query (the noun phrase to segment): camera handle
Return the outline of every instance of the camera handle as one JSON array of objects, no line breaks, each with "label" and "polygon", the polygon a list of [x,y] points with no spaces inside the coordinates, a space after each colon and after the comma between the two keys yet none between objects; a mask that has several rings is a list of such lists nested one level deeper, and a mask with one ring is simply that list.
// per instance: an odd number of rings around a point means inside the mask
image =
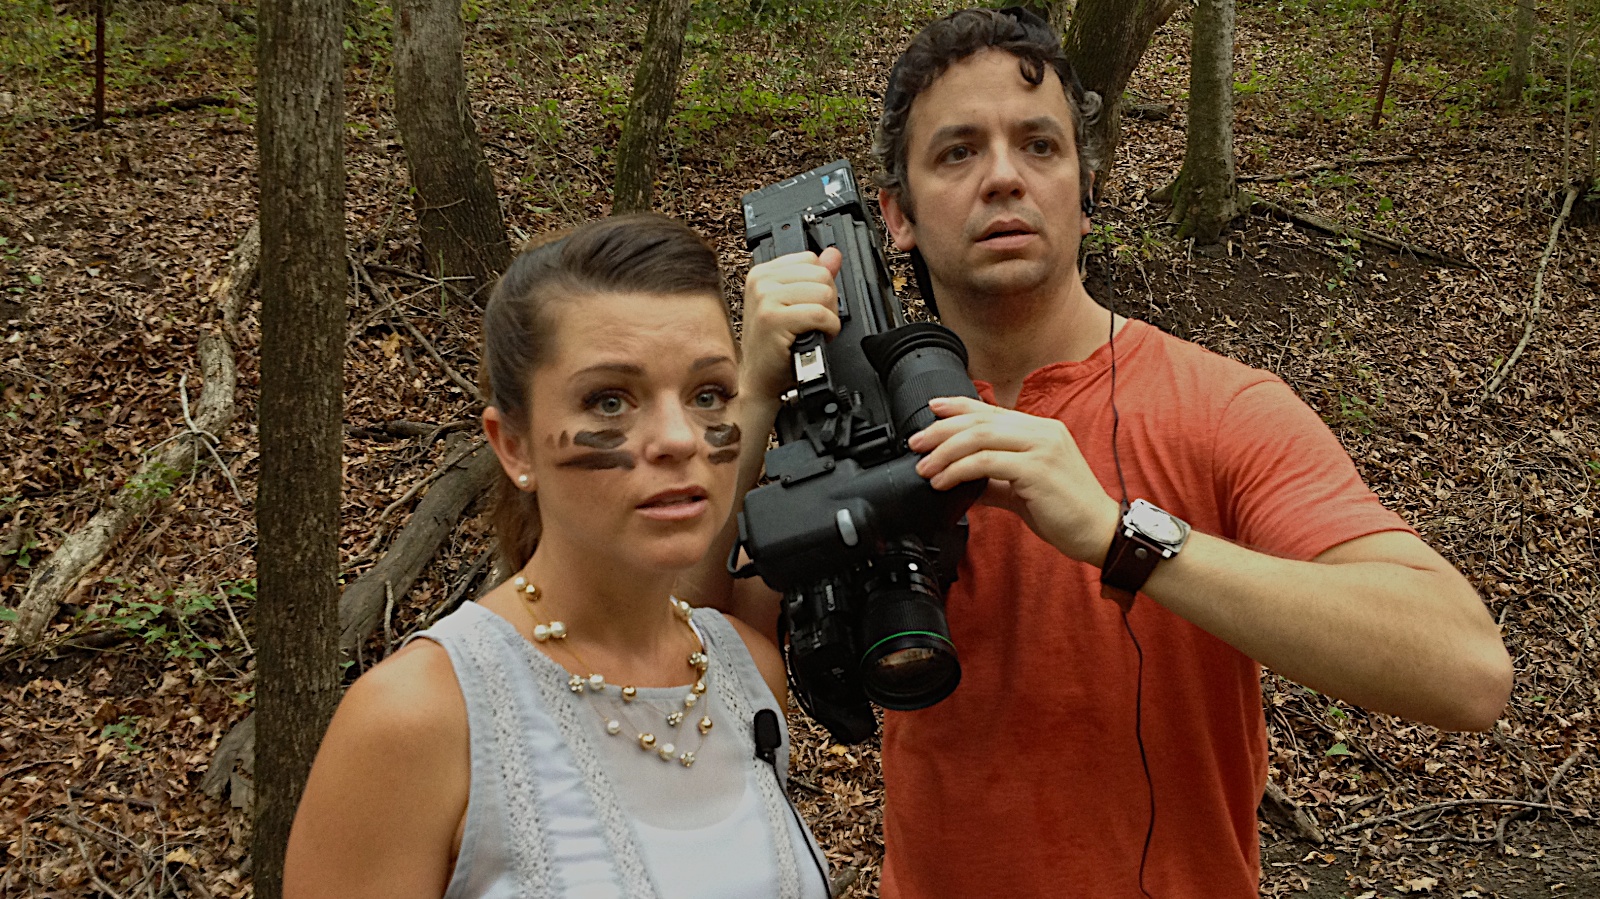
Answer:
[{"label": "camera handle", "polygon": [[[796,380],[802,393],[808,392],[806,388],[818,380],[827,379],[827,368],[822,350],[826,340],[820,331],[809,331],[798,336],[790,348]],[[774,258],[813,249],[808,238],[809,225],[817,219],[812,213],[801,213],[776,226],[771,233]]]}]

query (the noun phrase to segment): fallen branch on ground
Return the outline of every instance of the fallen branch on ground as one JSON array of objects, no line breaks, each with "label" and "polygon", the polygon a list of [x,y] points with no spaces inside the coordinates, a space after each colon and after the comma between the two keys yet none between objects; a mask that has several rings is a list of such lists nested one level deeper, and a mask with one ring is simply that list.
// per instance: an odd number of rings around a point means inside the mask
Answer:
[{"label": "fallen branch on ground", "polygon": [[402,598],[469,506],[491,486],[500,470],[498,459],[488,444],[479,444],[468,454],[454,460],[431,487],[380,561],[344,590],[340,600],[341,650],[351,655],[380,622],[386,596],[385,584],[389,585],[397,599]]},{"label": "fallen branch on ground", "polygon": [[[260,248],[259,225],[252,225],[234,252],[229,270],[210,290],[211,297],[221,299],[221,329],[200,339],[197,351],[204,385],[193,414],[189,415],[187,395],[181,398],[185,411],[185,429],[155,448],[142,466],[88,523],[70,535],[30,576],[17,610],[17,619],[4,638],[5,648],[35,645],[64,600],[84,576],[105,560],[118,540],[168,492],[182,474],[199,461],[202,446],[215,452],[210,443],[230,425],[235,415],[234,395],[237,375],[230,336],[239,311],[258,270]],[[186,379],[180,379],[180,390],[186,390]]]},{"label": "fallen branch on ground", "polygon": [[1331,831],[1331,835],[1336,836],[1372,827],[1399,822],[1414,815],[1434,811],[1479,805],[1502,805],[1525,809],[1549,811],[1576,817],[1588,817],[1585,813],[1568,807],[1534,801],[1490,798],[1452,800],[1421,805],[1383,816],[1351,822]]},{"label": "fallen branch on ground", "polygon": [[364,265],[350,255],[347,260],[359,280],[374,297],[384,304],[383,309],[393,309],[395,316],[407,330],[423,347],[455,385],[463,391],[467,397],[483,402],[477,386],[463,376],[446,360],[435,346],[411,322],[399,305],[384,288],[374,282]]},{"label": "fallen branch on ground", "polygon": [[1274,182],[1293,179],[1324,171],[1329,171],[1352,167],[1391,164],[1418,161],[1423,157],[1415,154],[1398,154],[1386,156],[1361,158],[1313,165],[1303,168],[1281,173],[1242,175],[1236,177],[1236,182]]},{"label": "fallen branch on ground", "polygon": [[[1580,745],[1559,765],[1545,785],[1532,794],[1534,801],[1547,801],[1555,788],[1566,774],[1587,751],[1587,745]],[[1496,823],[1494,841],[1503,854],[1505,850],[1505,830],[1510,823],[1531,813],[1532,809],[1522,808],[1504,816]]]},{"label": "fallen branch on ground", "polygon": [[474,428],[479,424],[479,420],[474,418],[466,418],[438,424],[397,420],[371,426],[355,426],[347,429],[348,436],[369,439],[385,439],[425,437],[424,446],[430,445],[441,436],[456,431]]},{"label": "fallen branch on ground", "polygon": [[387,530],[384,526],[390,515],[409,503],[419,492],[450,471],[460,462],[487,444],[480,438],[463,448],[456,448],[447,443],[451,452],[446,461],[432,472],[412,485],[404,494],[384,508],[373,525],[374,533],[367,546],[353,556],[341,569],[345,572],[364,564],[375,556],[387,535]]},{"label": "fallen branch on ground", "polygon": [[1527,346],[1536,327],[1541,310],[1543,283],[1561,229],[1570,216],[1575,201],[1581,187],[1575,183],[1569,186],[1561,212],[1553,225],[1536,275],[1533,294],[1526,320],[1523,335],[1511,354],[1483,390],[1479,400],[1487,399],[1500,389],[1511,369],[1521,357]]},{"label": "fallen branch on ground", "polygon": [[1269,780],[1264,793],[1262,803],[1282,818],[1304,839],[1315,845],[1322,845],[1325,841],[1325,837],[1313,818],[1288,797],[1284,790],[1275,783]]},{"label": "fallen branch on ground", "polygon": [[1334,236],[1349,237],[1367,243],[1385,247],[1393,251],[1457,268],[1477,269],[1472,263],[1433,249],[1393,239],[1355,226],[1347,225],[1316,215],[1299,211],[1246,191],[1240,191],[1240,202],[1253,210],[1260,209],[1279,219],[1298,223]]}]

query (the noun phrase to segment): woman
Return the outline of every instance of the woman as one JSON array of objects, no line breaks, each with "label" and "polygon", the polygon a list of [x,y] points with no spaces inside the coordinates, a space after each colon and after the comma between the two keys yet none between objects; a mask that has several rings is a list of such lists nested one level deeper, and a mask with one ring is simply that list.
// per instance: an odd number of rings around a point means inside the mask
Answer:
[{"label": "woman", "polygon": [[[504,469],[494,522],[503,564],[514,576],[410,642],[353,684],[328,728],[289,840],[284,893],[291,897],[815,897],[827,894],[818,854],[782,792],[778,766],[757,760],[751,722],[761,708],[782,715],[786,694],[782,661],[772,644],[738,621],[670,597],[675,577],[701,560],[729,515],[740,438],[733,407],[740,373],[714,252],[690,230],[666,218],[645,215],[590,222],[557,242],[521,254],[498,284],[485,315],[485,431]],[[787,761],[787,735],[776,756]]]}]

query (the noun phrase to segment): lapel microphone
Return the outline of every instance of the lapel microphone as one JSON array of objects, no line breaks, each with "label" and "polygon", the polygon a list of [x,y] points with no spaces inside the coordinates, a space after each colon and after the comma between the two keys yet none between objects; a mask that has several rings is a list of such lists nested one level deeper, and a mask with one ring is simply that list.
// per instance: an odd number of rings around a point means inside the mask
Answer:
[{"label": "lapel microphone", "polygon": [[776,752],[781,742],[781,734],[779,722],[776,714],[771,708],[762,708],[755,713],[753,723],[755,750],[756,757],[776,767]]}]

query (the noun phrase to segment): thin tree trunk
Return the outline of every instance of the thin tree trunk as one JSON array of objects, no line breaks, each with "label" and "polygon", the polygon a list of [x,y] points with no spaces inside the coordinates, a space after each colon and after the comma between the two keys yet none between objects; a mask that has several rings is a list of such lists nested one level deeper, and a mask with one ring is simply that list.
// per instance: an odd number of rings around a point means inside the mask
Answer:
[{"label": "thin tree trunk", "polygon": [[415,197],[423,247],[431,270],[444,277],[471,276],[470,288],[480,290],[494,281],[509,262],[509,245],[491,171],[483,154],[466,96],[460,0],[397,0],[394,40],[395,110]]},{"label": "thin tree trunk", "polygon": [[107,6],[111,0],[95,0],[95,45],[94,128],[99,129],[104,128],[106,115],[105,104],[105,74],[106,26]]},{"label": "thin tree trunk", "polygon": [[1096,168],[1096,194],[1102,191],[1113,165],[1120,134],[1121,101],[1126,85],[1157,29],[1169,19],[1179,6],[1178,0],[1077,0],[1063,42],[1066,55],[1086,89],[1100,94],[1103,104],[1100,118],[1090,133],[1099,150],[1099,163]]},{"label": "thin tree trunk", "polygon": [[1374,130],[1380,125],[1392,72],[1400,41],[1407,7],[1407,0],[1394,0],[1392,29],[1383,64],[1383,70],[1377,93],[1371,125]]},{"label": "thin tree trunk", "polygon": [[1537,24],[1534,0],[1519,0],[1516,15],[1513,47],[1509,70],[1506,80],[1502,84],[1499,99],[1502,106],[1512,106],[1520,104],[1527,80],[1530,61],[1530,49],[1534,32]]},{"label": "thin tree trunk", "polygon": [[286,838],[316,750],[339,696],[337,586],[342,438],[342,367],[345,332],[345,276],[342,41],[344,0],[263,0],[260,7],[259,122],[261,237],[261,382],[259,403],[261,466],[257,498],[257,712],[259,716],[258,789],[253,854],[257,899],[280,899]]},{"label": "thin tree trunk", "polygon": [[1198,245],[1215,244],[1223,227],[1240,213],[1235,182],[1232,134],[1232,55],[1234,28],[1234,0],[1199,0],[1193,19],[1189,123],[1184,164],[1173,192],[1173,221],[1181,222],[1180,237],[1192,237]]},{"label": "thin tree trunk", "polygon": [[635,76],[629,108],[617,152],[617,171],[613,202],[613,213],[641,212],[650,210],[662,134],[673,110],[680,76],[683,43],[689,20],[690,0],[655,0]]}]

